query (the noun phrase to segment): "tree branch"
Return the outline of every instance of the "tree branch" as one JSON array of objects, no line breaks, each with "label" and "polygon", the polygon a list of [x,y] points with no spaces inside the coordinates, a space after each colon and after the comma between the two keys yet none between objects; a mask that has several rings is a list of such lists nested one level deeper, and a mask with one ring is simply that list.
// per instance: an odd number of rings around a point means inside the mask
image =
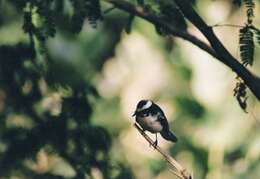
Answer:
[{"label": "tree branch", "polygon": [[154,143],[152,139],[146,134],[144,132],[135,122],[134,126],[140,133],[149,143],[152,146],[161,154],[170,165],[178,171],[176,172],[174,171],[173,173],[177,176],[182,179],[192,179],[192,177],[189,172],[188,172],[186,168],[182,167],[176,160],[169,155],[164,152],[158,145],[154,146]]},{"label": "tree branch", "polygon": [[205,51],[232,69],[246,84],[260,102],[260,78],[251,73],[248,69],[243,66],[237,59],[235,59],[219,40],[213,31],[212,27],[208,26],[193,8],[191,4],[186,0],[175,0],[176,3],[185,16],[195,27],[199,29],[209,42],[211,46],[201,40],[195,36],[186,31],[181,31],[173,26],[163,19],[155,15],[150,13],[140,6],[136,6],[130,3],[125,0],[104,0],[104,1],[112,4],[117,8],[140,17],[152,23],[152,24],[161,26],[169,32],[174,36],[181,38],[190,42],[201,49]]},{"label": "tree branch", "polygon": [[214,57],[217,58],[217,55],[215,51],[207,44],[193,35],[186,31],[181,31],[173,26],[163,19],[155,15],[148,12],[141,6],[136,6],[124,0],[104,0],[112,4],[119,9],[123,10],[129,13],[133,14],[146,20],[150,22],[155,25],[158,25],[171,33],[171,35],[181,38],[188,41],[192,43],[198,47],[205,51]]},{"label": "tree branch", "polygon": [[174,0],[187,19],[197,28],[201,31],[201,32],[207,39],[210,43],[212,47],[218,55],[217,59],[232,69],[239,76],[243,79],[246,84],[257,98],[260,102],[260,79],[254,75],[246,68],[235,59],[218,38],[213,31],[212,27],[208,26],[204,21],[193,8],[191,4],[191,3],[186,0]]}]

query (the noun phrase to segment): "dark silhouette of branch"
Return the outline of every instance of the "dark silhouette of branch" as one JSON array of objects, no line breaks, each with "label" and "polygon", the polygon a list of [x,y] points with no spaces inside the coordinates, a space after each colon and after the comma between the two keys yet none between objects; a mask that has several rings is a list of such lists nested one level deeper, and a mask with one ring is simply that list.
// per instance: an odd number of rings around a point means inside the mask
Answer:
[{"label": "dark silhouette of branch", "polygon": [[141,6],[136,6],[124,0],[104,0],[112,4],[119,9],[123,10],[130,13],[142,18],[152,23],[152,24],[156,24],[159,25],[171,33],[171,35],[181,38],[188,41],[192,43],[203,50],[207,52],[214,57],[217,58],[217,55],[215,51],[206,43],[201,40],[195,36],[186,31],[181,31],[175,27],[173,26],[163,19],[155,15],[148,12]]},{"label": "dark silhouette of branch", "polygon": [[176,169],[177,171],[178,172],[173,171],[173,173],[177,176],[182,179],[192,179],[192,178],[191,174],[187,171],[187,169],[183,167],[173,158],[162,150],[158,145],[154,146],[154,143],[152,139],[146,134],[145,133],[138,125],[138,124],[135,123],[134,125],[135,127],[140,133],[149,143],[152,147],[153,145],[156,151],[157,150],[165,159],[170,165],[172,167]]},{"label": "dark silhouette of branch", "polygon": [[212,47],[218,55],[218,60],[225,64],[229,67],[240,76],[253,93],[257,98],[259,101],[260,99],[260,79],[254,75],[246,68],[235,59],[231,54],[224,46],[219,39],[218,39],[213,30],[212,27],[208,26],[204,21],[193,8],[191,4],[191,3],[186,0],[175,0],[176,3],[185,16],[194,26],[200,30],[203,35],[207,38],[210,43]]},{"label": "dark silhouette of branch", "polygon": [[159,25],[165,29],[169,32],[174,36],[179,37],[192,43],[196,46],[207,52],[218,60],[223,63],[229,67],[245,82],[248,87],[260,102],[260,78],[253,74],[236,59],[232,56],[230,52],[226,49],[222,43],[218,38],[213,31],[212,26],[208,26],[204,21],[193,8],[191,3],[186,0],[175,0],[177,5],[184,15],[194,26],[200,30],[200,31],[206,38],[209,41],[210,45],[204,42],[195,36],[186,31],[182,31],[176,28],[163,19],[155,15],[148,12],[141,6],[137,6],[130,3],[124,0],[103,0],[106,2],[110,3],[119,9],[123,10],[130,13],[140,17],[156,25]]}]

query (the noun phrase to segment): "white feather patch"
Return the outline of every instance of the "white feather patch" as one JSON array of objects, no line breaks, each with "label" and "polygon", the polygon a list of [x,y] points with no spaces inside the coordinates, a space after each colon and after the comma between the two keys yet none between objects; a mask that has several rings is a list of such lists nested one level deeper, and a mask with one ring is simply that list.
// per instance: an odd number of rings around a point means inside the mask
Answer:
[{"label": "white feather patch", "polygon": [[146,104],[143,106],[141,110],[147,109],[152,106],[152,103],[149,99]]}]

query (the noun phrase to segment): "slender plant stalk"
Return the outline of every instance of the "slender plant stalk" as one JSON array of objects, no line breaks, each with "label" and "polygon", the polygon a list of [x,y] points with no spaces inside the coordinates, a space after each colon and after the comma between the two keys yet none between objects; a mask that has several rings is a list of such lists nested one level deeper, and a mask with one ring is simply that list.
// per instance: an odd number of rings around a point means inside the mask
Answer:
[{"label": "slender plant stalk", "polygon": [[191,174],[187,171],[187,169],[182,166],[172,157],[161,149],[158,145],[154,146],[154,143],[152,139],[143,131],[141,127],[140,128],[136,122],[134,125],[134,126],[140,133],[149,143],[152,147],[153,145],[156,151],[157,150],[165,159],[170,165],[172,167],[176,169],[176,173],[175,170],[173,173],[177,176],[182,179],[192,179],[192,178]]},{"label": "slender plant stalk", "polygon": [[211,26],[212,27],[233,27],[238,28],[242,28],[245,26],[233,24],[216,24]]}]

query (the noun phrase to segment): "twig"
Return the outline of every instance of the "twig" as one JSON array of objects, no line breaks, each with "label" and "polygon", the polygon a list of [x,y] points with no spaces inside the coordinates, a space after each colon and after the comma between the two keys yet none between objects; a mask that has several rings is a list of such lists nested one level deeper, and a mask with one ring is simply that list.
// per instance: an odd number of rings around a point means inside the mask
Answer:
[{"label": "twig", "polygon": [[176,170],[170,169],[169,171],[179,178],[182,179],[183,179],[182,175],[175,171]]},{"label": "twig", "polygon": [[145,133],[138,125],[138,124],[135,123],[134,125],[135,127],[140,133],[149,143],[151,145],[160,153],[171,166],[177,170],[177,174],[174,172],[175,175],[182,178],[183,179],[192,179],[192,177],[188,171],[183,167],[173,158],[162,150],[158,145],[154,146],[154,141],[146,134]]},{"label": "twig", "polygon": [[243,28],[244,26],[232,24],[217,24],[210,26],[213,27],[232,27],[239,28]]}]

